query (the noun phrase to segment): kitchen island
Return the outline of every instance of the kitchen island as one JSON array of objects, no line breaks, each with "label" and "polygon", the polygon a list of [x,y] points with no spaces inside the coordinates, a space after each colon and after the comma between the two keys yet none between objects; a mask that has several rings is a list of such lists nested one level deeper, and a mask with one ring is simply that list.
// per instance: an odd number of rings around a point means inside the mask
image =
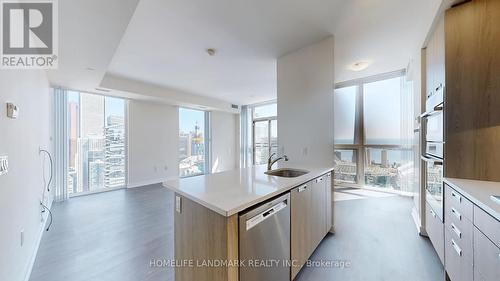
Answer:
[{"label": "kitchen island", "polygon": [[[291,178],[266,175],[266,166],[255,166],[253,167],[194,177],[177,179],[165,182],[164,186],[175,192],[175,271],[176,281],[189,281],[193,280],[222,281],[250,280],[249,276],[269,276],[263,271],[280,271],[276,268],[251,268],[239,266],[243,262],[247,262],[246,258],[252,249],[248,250],[243,243],[243,232],[252,228],[248,220],[244,223],[240,219],[254,210],[270,204],[284,196],[284,202],[279,202],[280,209],[269,205],[269,209],[265,212],[260,221],[266,220],[266,215],[279,212],[287,221],[282,227],[288,227],[288,234],[279,233],[287,243],[283,243],[280,250],[289,262],[287,280],[293,280],[317,246],[328,232],[333,232],[332,184],[333,178],[332,173],[333,167],[299,166],[300,170],[308,171],[303,175]],[[275,261],[271,256],[254,257],[262,260],[262,263]],[[248,219],[257,220],[256,216]],[[269,224],[273,220],[268,219]]]}]

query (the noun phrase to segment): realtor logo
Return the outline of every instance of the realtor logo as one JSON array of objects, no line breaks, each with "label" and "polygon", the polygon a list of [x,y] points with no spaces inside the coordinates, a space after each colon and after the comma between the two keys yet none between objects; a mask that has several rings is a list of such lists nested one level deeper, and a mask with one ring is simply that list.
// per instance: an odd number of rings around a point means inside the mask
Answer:
[{"label": "realtor logo", "polygon": [[34,0],[0,0],[1,6],[2,23],[1,32],[1,68],[16,69],[50,69],[57,68],[57,8],[57,2],[54,0],[46,0],[42,1]]}]

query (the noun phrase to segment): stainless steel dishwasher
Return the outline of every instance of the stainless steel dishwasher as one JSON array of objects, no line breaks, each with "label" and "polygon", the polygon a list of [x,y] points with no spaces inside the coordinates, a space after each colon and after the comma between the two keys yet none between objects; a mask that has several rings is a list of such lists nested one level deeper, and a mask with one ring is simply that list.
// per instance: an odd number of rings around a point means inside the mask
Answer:
[{"label": "stainless steel dishwasher", "polygon": [[290,193],[271,200],[256,207],[239,216],[239,257],[243,266],[240,267],[240,281],[290,281],[290,275]]}]

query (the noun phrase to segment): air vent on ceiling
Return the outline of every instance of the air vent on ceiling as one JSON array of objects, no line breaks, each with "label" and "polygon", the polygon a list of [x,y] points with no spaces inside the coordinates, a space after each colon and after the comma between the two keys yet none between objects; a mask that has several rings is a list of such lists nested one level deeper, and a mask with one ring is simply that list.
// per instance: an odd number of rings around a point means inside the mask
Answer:
[{"label": "air vent on ceiling", "polygon": [[239,106],[235,104],[231,104],[231,108],[234,109],[239,109]]},{"label": "air vent on ceiling", "polygon": [[112,90],[101,88],[95,88],[95,90],[102,92],[109,92]]}]

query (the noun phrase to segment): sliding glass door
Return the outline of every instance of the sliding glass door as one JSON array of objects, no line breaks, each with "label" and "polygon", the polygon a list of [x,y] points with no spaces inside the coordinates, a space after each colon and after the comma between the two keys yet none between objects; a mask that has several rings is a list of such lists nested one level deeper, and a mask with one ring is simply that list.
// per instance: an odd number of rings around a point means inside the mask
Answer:
[{"label": "sliding glass door", "polygon": [[124,187],[126,183],[126,135],[125,122],[126,102],[122,99],[72,91],[68,91],[68,114],[67,118],[68,130],[68,167],[67,186],[69,194],[76,195]]}]

